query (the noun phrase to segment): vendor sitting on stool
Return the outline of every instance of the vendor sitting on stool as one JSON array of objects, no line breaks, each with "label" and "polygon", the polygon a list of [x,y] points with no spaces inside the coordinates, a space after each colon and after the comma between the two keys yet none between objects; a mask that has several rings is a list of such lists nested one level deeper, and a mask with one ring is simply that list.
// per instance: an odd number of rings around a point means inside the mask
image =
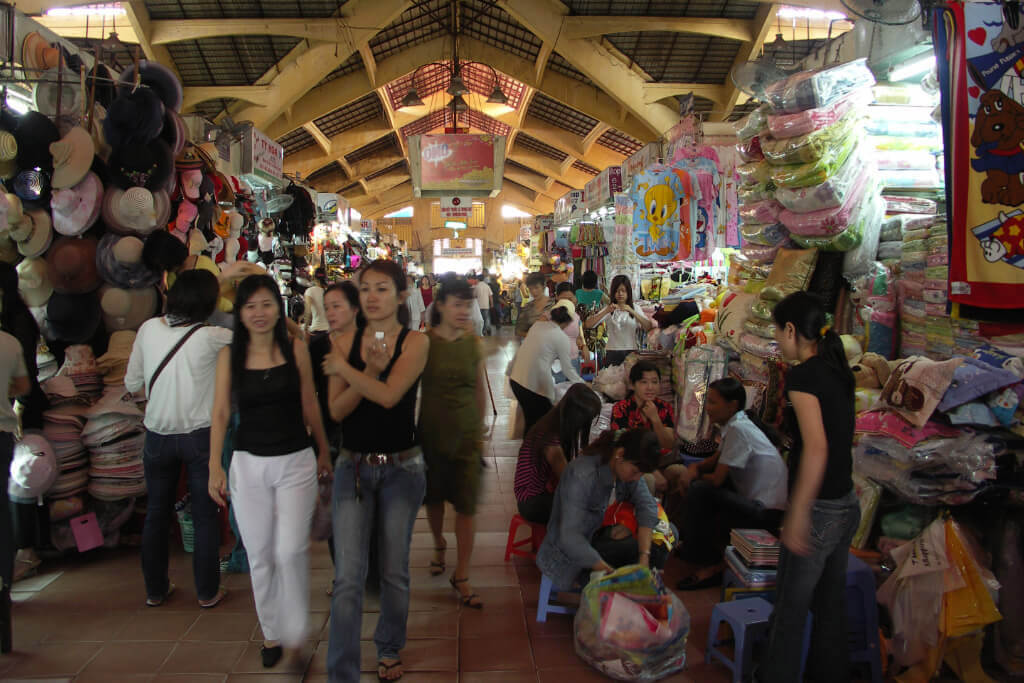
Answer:
[{"label": "vendor sitting on stool", "polygon": [[[659,547],[653,558],[653,535],[659,521],[657,503],[642,480],[643,475],[656,469],[660,455],[657,437],[648,430],[610,431],[605,432],[566,467],[556,491],[547,533],[537,555],[538,568],[557,588],[568,589],[590,571],[610,571],[615,567],[638,563],[661,569],[667,557],[667,551]],[[632,503],[637,524],[637,534],[621,534],[622,526],[602,527],[606,508],[615,502]]]},{"label": "vendor sitting on stool", "polygon": [[679,492],[684,496],[681,518],[675,521],[682,533],[681,558],[692,566],[677,587],[682,590],[690,590],[719,585],[724,567],[723,556],[732,528],[765,529],[777,535],[787,498],[787,469],[774,443],[778,436],[752,413],[745,411],[746,397],[744,386],[736,379],[726,378],[709,383],[705,410],[712,422],[721,426],[721,445],[716,454],[682,471],[678,479]]}]

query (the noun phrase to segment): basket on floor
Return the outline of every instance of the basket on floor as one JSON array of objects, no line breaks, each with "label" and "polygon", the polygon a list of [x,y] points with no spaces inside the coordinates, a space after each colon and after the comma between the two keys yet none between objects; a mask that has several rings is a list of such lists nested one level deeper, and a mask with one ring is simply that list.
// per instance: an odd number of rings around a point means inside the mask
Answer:
[{"label": "basket on floor", "polygon": [[194,528],[193,519],[191,513],[190,498],[187,494],[184,498],[178,501],[174,506],[175,514],[179,523],[181,533],[183,548],[186,553],[192,553],[194,549]]}]

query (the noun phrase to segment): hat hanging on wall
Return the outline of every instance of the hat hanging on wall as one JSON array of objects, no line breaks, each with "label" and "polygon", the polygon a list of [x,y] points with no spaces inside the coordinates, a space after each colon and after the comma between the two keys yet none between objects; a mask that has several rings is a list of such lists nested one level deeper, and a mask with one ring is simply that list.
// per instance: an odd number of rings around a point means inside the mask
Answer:
[{"label": "hat hanging on wall", "polygon": [[30,211],[27,215],[32,224],[32,230],[27,239],[18,242],[18,250],[21,255],[31,259],[41,256],[51,245],[53,238],[53,233],[50,215],[43,210]]},{"label": "hat hanging on wall", "polygon": [[22,201],[32,206],[45,205],[49,200],[51,189],[49,172],[35,169],[25,169],[19,171],[12,181],[11,185],[14,192]]},{"label": "hat hanging on wall", "polygon": [[54,338],[69,343],[83,343],[88,341],[96,334],[102,319],[102,315],[98,299],[94,293],[77,294],[55,291],[48,301],[46,317],[49,329]]},{"label": "hat hanging on wall", "polygon": [[144,188],[138,187],[125,190],[116,187],[112,187],[107,190],[102,203],[102,213],[106,226],[113,232],[123,235],[136,235],[144,237],[159,227],[166,226],[170,216],[171,205],[167,193],[162,190],[152,192]]},{"label": "hat hanging on wall", "polygon": [[60,235],[77,236],[82,234],[94,225],[100,216],[104,192],[102,183],[96,173],[88,172],[82,180],[73,187],[56,191],[51,199],[51,205],[54,228]]},{"label": "hat hanging on wall", "polygon": [[92,164],[95,151],[94,143],[88,131],[79,126],[75,126],[60,140],[50,145],[51,155],[53,159],[54,169],[51,181],[53,187],[59,189],[72,187],[81,181],[89,171]]},{"label": "hat hanging on wall", "polygon": [[100,275],[105,282],[120,288],[131,289],[154,286],[161,278],[162,272],[149,269],[143,261],[144,242],[136,236],[122,236],[107,234],[100,241],[97,253],[97,263]]},{"label": "hat hanging on wall", "polygon": [[17,171],[17,141],[12,132],[4,130],[0,130],[0,179],[8,179],[13,177]]},{"label": "hat hanging on wall", "polygon": [[5,192],[0,192],[0,233],[8,229],[10,225],[15,225],[20,221],[23,215],[23,209],[21,201],[16,195]]},{"label": "hat hanging on wall", "polygon": [[169,108],[165,108],[165,118],[161,136],[167,143],[171,149],[172,153],[175,157],[182,153],[188,138],[188,132],[183,119],[177,112]]},{"label": "hat hanging on wall", "polygon": [[60,49],[51,45],[44,37],[37,32],[33,31],[26,35],[22,43],[22,52],[21,61],[22,65],[32,72],[32,77],[38,77],[39,73],[47,69],[57,67],[60,62]]},{"label": "hat hanging on wall", "polygon": [[90,237],[73,238],[69,237],[62,237],[53,243],[46,255],[51,280],[56,291],[63,293],[83,293],[93,291],[101,284],[96,261],[97,241]]},{"label": "hat hanging on wall", "polygon": [[126,145],[144,144],[158,138],[164,126],[164,106],[156,93],[147,88],[140,88],[134,91],[122,92],[109,106],[103,126],[104,134],[108,143],[114,148]]},{"label": "hat hanging on wall", "polygon": [[141,59],[136,67],[134,63],[122,72],[118,89],[120,93],[128,92],[135,87],[135,74],[137,68],[140,75],[140,82],[154,91],[159,97],[165,106],[180,113],[183,99],[183,92],[181,83],[172,71],[164,65],[145,59]]},{"label": "hat hanging on wall", "polygon": [[50,152],[50,145],[60,139],[58,128],[48,117],[37,112],[31,111],[19,117],[14,133],[18,145],[17,156],[17,164],[20,169],[31,169],[38,168],[46,170],[52,170],[52,158]]},{"label": "hat hanging on wall", "polygon": [[42,258],[25,258],[17,266],[19,289],[22,298],[29,307],[36,307],[44,305],[53,293],[53,287],[49,277],[49,270],[46,260]]},{"label": "hat hanging on wall", "polygon": [[105,285],[100,290],[99,294],[103,320],[107,330],[111,332],[118,330],[136,330],[147,320],[156,314],[159,301],[156,289],[152,287],[148,287],[140,289],[126,289]]},{"label": "hat hanging on wall", "polygon": [[60,115],[81,113],[85,101],[80,78],[77,74],[66,68],[62,70],[55,68],[45,71],[38,81],[33,84],[33,101],[35,110],[52,119]]},{"label": "hat hanging on wall", "polygon": [[164,141],[156,139],[144,145],[129,145],[113,148],[108,164],[110,183],[123,189],[134,187],[144,187],[152,191],[166,189],[173,174],[174,164],[170,149]]}]

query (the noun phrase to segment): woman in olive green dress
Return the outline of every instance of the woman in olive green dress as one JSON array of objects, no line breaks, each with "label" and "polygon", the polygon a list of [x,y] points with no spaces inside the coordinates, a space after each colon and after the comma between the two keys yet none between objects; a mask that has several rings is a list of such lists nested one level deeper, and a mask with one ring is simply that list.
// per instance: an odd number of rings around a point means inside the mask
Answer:
[{"label": "woman in olive green dress", "polygon": [[430,526],[435,540],[435,555],[430,565],[431,575],[444,574],[446,543],[443,533],[445,502],[451,502],[456,512],[457,565],[449,580],[465,606],[480,609],[484,605],[470,585],[468,575],[474,539],[474,520],[482,470],[482,420],[486,397],[486,377],[480,341],[472,332],[471,310],[474,294],[466,280],[453,278],[444,282],[434,300],[430,336],[430,352],[422,378],[423,388],[418,433],[427,464],[427,487],[425,499]]}]

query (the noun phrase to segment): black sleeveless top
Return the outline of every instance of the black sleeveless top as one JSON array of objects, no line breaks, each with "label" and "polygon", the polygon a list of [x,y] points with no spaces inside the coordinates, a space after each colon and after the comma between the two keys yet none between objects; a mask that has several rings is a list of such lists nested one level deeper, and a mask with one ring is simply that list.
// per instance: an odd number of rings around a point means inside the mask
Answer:
[{"label": "black sleeveless top", "polygon": [[[415,412],[416,396],[420,378],[417,378],[395,407],[388,409],[364,397],[350,415],[342,420],[343,448],[356,453],[395,453],[409,449],[418,443],[415,425]],[[355,369],[362,371],[367,366],[361,355],[361,342],[365,328],[359,327],[356,331],[348,361]],[[386,380],[403,349],[403,343],[410,330],[403,328],[398,336],[395,353],[379,377],[381,381]]]},{"label": "black sleeveless top", "polygon": [[298,371],[286,363],[266,369],[245,369],[239,382],[238,401],[239,422],[235,441],[237,449],[261,456],[277,456],[291,454],[311,446],[302,411],[301,382]]}]

